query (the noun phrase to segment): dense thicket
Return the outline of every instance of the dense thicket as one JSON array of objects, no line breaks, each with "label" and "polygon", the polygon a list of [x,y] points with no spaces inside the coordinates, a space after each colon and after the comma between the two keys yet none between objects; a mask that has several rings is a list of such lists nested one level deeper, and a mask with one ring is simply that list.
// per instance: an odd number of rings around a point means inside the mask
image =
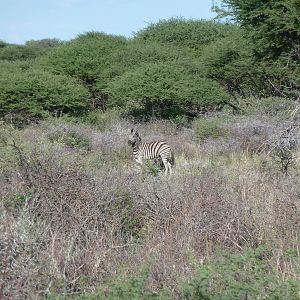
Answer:
[{"label": "dense thicket", "polygon": [[89,90],[91,103],[94,108],[100,108],[105,109],[107,100],[106,95],[101,92],[101,90],[97,89],[96,83],[102,79],[102,74],[109,61],[109,56],[119,47],[126,45],[126,39],[122,37],[107,35],[102,33],[90,32],[85,34],[80,35],[76,38],[68,43],[59,47],[57,47],[50,51],[38,61],[38,65],[42,68],[47,70],[55,74],[61,74],[71,76],[80,80],[83,85]]},{"label": "dense thicket", "polygon": [[136,33],[135,39],[145,42],[152,42],[169,43],[181,47],[187,47],[197,53],[206,45],[226,36],[234,35],[238,29],[237,26],[230,24],[226,24],[216,23],[212,21],[194,20],[187,20],[180,18],[172,18],[167,20],[162,20],[157,23],[151,24],[146,28]]},{"label": "dense thicket", "polygon": [[202,109],[216,108],[227,103],[229,97],[216,81],[201,76],[201,74],[194,72],[186,66],[177,62],[163,62],[159,63],[154,63],[144,64],[130,72],[123,73],[125,74],[117,78],[108,85],[108,90],[111,96],[111,107],[117,106],[122,108],[126,111],[135,116],[154,117],[161,117],[165,118],[172,117],[177,117],[181,115],[196,116],[200,113]]},{"label": "dense thicket", "polygon": [[9,64],[4,62],[0,64],[0,116],[2,117],[8,114],[21,115],[25,117],[40,117],[48,113],[65,113],[77,115],[85,111],[89,108],[87,100],[88,98],[88,93],[86,89],[72,78],[64,75],[55,75],[44,70],[26,69],[26,65],[18,64]]},{"label": "dense thicket", "polygon": [[223,9],[218,9],[220,16],[230,15],[246,30],[247,36],[251,42],[251,46],[253,55],[253,60],[256,65],[256,78],[262,81],[264,92],[268,94],[274,94],[298,97],[299,96],[300,76],[300,69],[299,65],[300,57],[300,2],[296,0],[284,0],[268,1],[250,0],[246,1],[238,0],[223,0]]},{"label": "dense thicket", "polygon": [[[167,118],[196,116],[205,111],[222,107],[227,104],[239,111],[240,98],[252,96],[258,97],[285,96],[294,99],[299,96],[300,77],[299,66],[299,26],[298,3],[293,0],[281,0],[264,3],[254,0],[245,2],[237,0],[226,0],[222,2],[236,19],[237,24],[177,18],[159,21],[136,33],[132,39],[95,32],[89,32],[79,35],[71,41],[65,42],[55,39],[46,39],[35,41],[29,41],[24,45],[11,45],[4,42],[0,42],[0,58],[7,66],[1,69],[2,82],[5,86],[9,77],[11,89],[1,87],[0,92],[1,101],[18,105],[30,114],[35,112],[27,107],[35,107],[36,98],[40,104],[38,109],[47,112],[57,110],[71,114],[78,114],[85,110],[76,108],[76,103],[71,110],[67,99],[78,92],[79,98],[86,94],[85,104],[87,109],[102,109],[118,107],[122,111],[138,117],[151,116]],[[56,107],[49,106],[52,97],[49,92],[49,83],[63,80],[70,82],[64,89],[57,88],[55,95]],[[37,92],[35,85],[28,82],[38,74],[48,78],[45,85],[40,85]],[[19,89],[23,76],[27,84],[26,90],[29,97],[21,98]],[[16,109],[10,105],[6,105],[2,111],[2,115]],[[14,68],[11,74],[7,64],[19,66]]]}]

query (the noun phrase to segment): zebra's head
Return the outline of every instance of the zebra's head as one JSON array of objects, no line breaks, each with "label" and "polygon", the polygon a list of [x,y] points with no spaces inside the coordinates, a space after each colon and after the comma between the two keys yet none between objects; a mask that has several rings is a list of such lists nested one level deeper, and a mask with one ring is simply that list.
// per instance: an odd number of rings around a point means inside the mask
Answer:
[{"label": "zebra's head", "polygon": [[141,138],[140,137],[137,130],[131,129],[131,132],[129,137],[128,144],[133,146],[140,143],[141,142]]}]

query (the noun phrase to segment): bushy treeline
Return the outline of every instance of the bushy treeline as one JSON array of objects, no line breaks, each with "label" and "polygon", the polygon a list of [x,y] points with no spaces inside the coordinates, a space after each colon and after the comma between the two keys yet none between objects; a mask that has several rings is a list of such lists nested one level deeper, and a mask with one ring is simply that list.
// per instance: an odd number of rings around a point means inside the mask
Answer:
[{"label": "bushy treeline", "polygon": [[219,109],[226,105],[239,109],[237,98],[252,96],[258,97],[279,96],[294,98],[298,97],[299,79],[299,30],[297,21],[300,17],[295,13],[289,13],[298,5],[292,0],[278,0],[271,4],[261,4],[255,0],[248,1],[249,5],[239,1],[227,0],[223,3],[228,5],[238,22],[234,24],[200,20],[188,20],[177,18],[163,20],[136,33],[132,39],[95,32],[90,32],[79,35],[71,41],[65,42],[54,39],[47,39],[36,41],[29,41],[24,45],[11,45],[4,42],[0,43],[0,116],[11,115],[20,115],[38,117],[51,113],[64,113],[76,115],[95,109],[118,108],[125,114],[143,118],[156,117],[168,118],[193,117],[204,111]]}]

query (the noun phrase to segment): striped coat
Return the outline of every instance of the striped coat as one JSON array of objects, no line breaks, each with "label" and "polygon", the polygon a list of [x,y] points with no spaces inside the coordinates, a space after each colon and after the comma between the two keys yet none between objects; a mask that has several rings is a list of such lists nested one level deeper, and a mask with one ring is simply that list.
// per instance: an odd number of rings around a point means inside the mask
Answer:
[{"label": "striped coat", "polygon": [[166,142],[162,141],[157,141],[149,143],[142,143],[140,136],[136,130],[132,129],[128,142],[132,146],[133,152],[133,157],[135,161],[141,165],[143,164],[143,160],[151,159],[152,160],[161,159],[165,170],[165,174],[172,172],[172,167],[174,164],[174,158],[173,153],[170,146]]}]

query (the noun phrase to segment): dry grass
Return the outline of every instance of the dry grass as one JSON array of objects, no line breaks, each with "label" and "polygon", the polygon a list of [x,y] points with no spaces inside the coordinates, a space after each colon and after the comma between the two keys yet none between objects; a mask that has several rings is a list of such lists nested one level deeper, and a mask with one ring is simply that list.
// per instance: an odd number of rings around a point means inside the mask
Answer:
[{"label": "dry grass", "polygon": [[[256,151],[269,134],[277,130],[276,125],[261,123],[250,124],[249,119],[231,124],[232,135],[227,139],[208,140],[200,145],[194,142],[192,129],[177,129],[173,123],[160,121],[137,125],[144,141],[166,139],[172,146],[176,155],[176,169],[172,177],[155,176],[150,173],[139,174],[134,171],[130,150],[127,144],[127,132],[136,125],[123,121],[117,122],[108,129],[100,132],[89,126],[54,120],[24,129],[19,132],[2,130],[1,159],[0,247],[1,263],[0,298],[37,298],[54,293],[69,295],[95,290],[100,283],[121,271],[129,274],[134,273],[151,260],[149,286],[154,292],[166,286],[176,291],[178,282],[192,276],[193,272],[192,256],[200,263],[214,255],[218,249],[227,249],[234,252],[264,244],[274,250],[269,258],[271,263],[285,278],[298,276],[292,266],[281,254],[288,249],[297,249],[300,225],[300,209],[298,176],[300,168],[299,153],[295,149],[295,164],[287,175],[282,174],[276,162],[270,157]],[[78,132],[90,142],[91,148],[69,147],[60,140],[51,142],[49,135],[58,132]]]}]

